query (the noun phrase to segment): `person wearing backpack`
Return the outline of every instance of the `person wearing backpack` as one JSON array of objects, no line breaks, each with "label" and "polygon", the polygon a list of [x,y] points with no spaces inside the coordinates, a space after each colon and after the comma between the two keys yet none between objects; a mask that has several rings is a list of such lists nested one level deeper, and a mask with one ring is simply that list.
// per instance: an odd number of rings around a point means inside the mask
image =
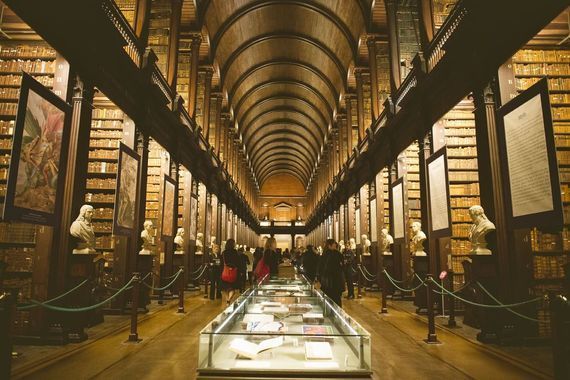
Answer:
[{"label": "person wearing backpack", "polygon": [[272,259],[272,250],[266,249],[263,253],[261,258],[258,261],[255,267],[254,274],[256,283],[260,281],[270,274],[270,263]]},{"label": "person wearing backpack", "polygon": [[237,290],[241,288],[240,280],[244,274],[240,275],[240,271],[242,271],[241,259],[235,247],[236,244],[234,239],[228,239],[226,243],[225,249],[222,255],[222,265],[223,267],[221,277],[221,287],[228,306],[231,303]]}]

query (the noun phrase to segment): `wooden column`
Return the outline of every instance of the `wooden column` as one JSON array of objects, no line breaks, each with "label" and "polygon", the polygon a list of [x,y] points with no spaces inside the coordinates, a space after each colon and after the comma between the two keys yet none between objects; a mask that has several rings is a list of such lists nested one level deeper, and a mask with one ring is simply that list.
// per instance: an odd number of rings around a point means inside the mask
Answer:
[{"label": "wooden column", "polygon": [[430,236],[431,226],[429,215],[429,194],[427,180],[427,159],[431,154],[431,132],[428,132],[425,136],[421,136],[418,138],[419,152],[419,161],[420,197],[421,219],[422,230],[426,235],[427,239],[424,243],[429,259],[429,269],[428,273],[438,273],[437,257],[434,249],[432,249],[432,240]]},{"label": "wooden column", "polygon": [[354,94],[345,94],[345,102],[347,118],[346,128],[347,144],[346,143],[347,149],[347,161],[351,157],[354,146],[353,145],[353,135],[352,131],[353,127],[352,122],[352,105],[350,100],[354,98]]},{"label": "wooden column", "polygon": [[390,64],[390,85],[392,94],[395,94],[401,83],[400,63],[399,42],[398,33],[397,12],[398,0],[384,0],[386,9],[387,17],[388,33]]},{"label": "wooden column", "polygon": [[354,72],[355,72],[356,81],[357,103],[357,108],[358,130],[358,142],[360,143],[364,137],[366,128],[365,124],[364,109],[363,84],[363,71],[366,69],[360,68],[356,68]]},{"label": "wooden column", "polygon": [[171,89],[176,90],[178,60],[179,39],[182,8],[182,4],[183,0],[171,0],[171,12],[170,23],[168,56],[167,71],[167,81]]},{"label": "wooden column", "polygon": [[367,44],[369,57],[369,61],[371,81],[371,100],[372,116],[373,122],[377,119],[380,114],[380,105],[378,95],[378,77],[377,72],[378,70],[376,58],[376,36],[369,36],[367,39]]},{"label": "wooden column", "polygon": [[148,44],[148,35],[151,5],[152,0],[139,0],[137,3],[134,24],[134,30],[136,35],[139,39],[140,42],[145,48]]},{"label": "wooden column", "polygon": [[221,92],[217,92],[212,94],[212,99],[215,109],[214,120],[210,121],[210,125],[209,142],[210,146],[212,147],[214,152],[217,152],[219,143],[219,137],[221,125],[221,113],[222,101],[223,97]]},{"label": "wooden column", "polygon": [[225,151],[227,140],[227,133],[229,125],[231,115],[227,112],[223,112],[220,116],[220,126],[218,138],[217,147],[216,153],[218,157],[222,162],[226,159]]},{"label": "wooden column", "polygon": [[202,128],[204,136],[207,142],[209,138],[210,109],[211,99],[211,88],[213,73],[213,67],[206,67],[205,70],[204,98],[203,115],[203,123]]},{"label": "wooden column", "polygon": [[504,180],[501,172],[500,153],[497,134],[497,127],[495,111],[496,105],[495,94],[492,87],[488,84],[485,88],[474,91],[474,96],[476,127],[477,151],[478,155],[477,159],[479,171],[479,180],[481,204],[489,220],[493,221],[496,227],[496,242],[489,238],[489,247],[497,261],[501,286],[501,299],[509,299],[514,292],[512,266],[514,258],[510,257],[519,253],[510,249],[507,219],[507,210],[504,191]]},{"label": "wooden column", "polygon": [[189,283],[193,269],[193,257],[195,245],[195,236],[193,239],[191,234],[192,228],[196,221],[191,220],[192,210],[191,211],[192,203],[192,184],[193,180],[190,171],[186,169],[184,177],[183,195],[182,193],[183,201],[182,228],[184,229],[185,235],[183,247],[184,252],[183,263],[185,274],[185,279],[184,284],[186,285]]},{"label": "wooden column", "polygon": [[427,47],[428,47],[434,36],[435,31],[432,12],[432,0],[420,0],[419,8],[420,26],[420,37],[422,49],[425,53]]},{"label": "wooden column", "polygon": [[190,50],[191,57],[190,76],[189,80],[188,101],[187,109],[189,114],[190,118],[194,118],[196,109],[197,96],[198,76],[199,54],[199,50],[202,39],[200,34],[196,33],[191,36],[192,40],[191,45],[191,52]]}]

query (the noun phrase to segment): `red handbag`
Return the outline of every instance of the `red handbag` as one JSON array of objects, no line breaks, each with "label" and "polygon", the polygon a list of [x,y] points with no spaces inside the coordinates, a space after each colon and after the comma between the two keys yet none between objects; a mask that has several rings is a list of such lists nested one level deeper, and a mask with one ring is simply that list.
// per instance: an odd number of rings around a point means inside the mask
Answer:
[{"label": "red handbag", "polygon": [[221,277],[222,280],[227,283],[233,283],[236,281],[237,277],[237,268],[226,265],[225,260],[225,255],[224,257],[224,265]]}]

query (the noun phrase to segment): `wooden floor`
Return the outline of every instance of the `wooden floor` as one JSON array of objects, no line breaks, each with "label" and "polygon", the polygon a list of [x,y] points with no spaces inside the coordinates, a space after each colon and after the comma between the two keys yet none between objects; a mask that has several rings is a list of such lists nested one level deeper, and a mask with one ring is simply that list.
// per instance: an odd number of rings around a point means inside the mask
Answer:
[{"label": "wooden floor", "polygon": [[[140,325],[139,334],[143,339],[139,344],[126,344],[127,331],[122,331],[102,338],[97,341],[30,375],[19,378],[36,379],[138,379],[194,379],[196,370],[198,349],[198,335],[203,326],[222,310],[220,301],[204,300],[200,294],[186,298],[186,314],[178,315],[173,307],[160,312]],[[426,324],[407,313],[391,309],[388,315],[378,315],[378,298],[366,296],[363,300],[343,301],[344,308],[371,333],[373,346],[372,352],[373,378],[378,379],[529,379],[540,378],[538,374],[523,369],[519,366],[494,355],[478,345],[473,344],[449,332],[438,331],[439,338],[444,343],[440,345],[428,345],[423,342],[426,334]]]}]

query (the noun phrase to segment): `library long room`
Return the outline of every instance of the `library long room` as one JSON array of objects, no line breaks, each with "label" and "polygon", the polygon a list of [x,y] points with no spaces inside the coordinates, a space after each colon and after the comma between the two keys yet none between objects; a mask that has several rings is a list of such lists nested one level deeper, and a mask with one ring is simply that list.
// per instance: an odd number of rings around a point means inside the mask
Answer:
[{"label": "library long room", "polygon": [[0,379],[454,379],[570,379],[570,5],[567,0],[255,0],[114,0],[64,1],[0,0]]}]

